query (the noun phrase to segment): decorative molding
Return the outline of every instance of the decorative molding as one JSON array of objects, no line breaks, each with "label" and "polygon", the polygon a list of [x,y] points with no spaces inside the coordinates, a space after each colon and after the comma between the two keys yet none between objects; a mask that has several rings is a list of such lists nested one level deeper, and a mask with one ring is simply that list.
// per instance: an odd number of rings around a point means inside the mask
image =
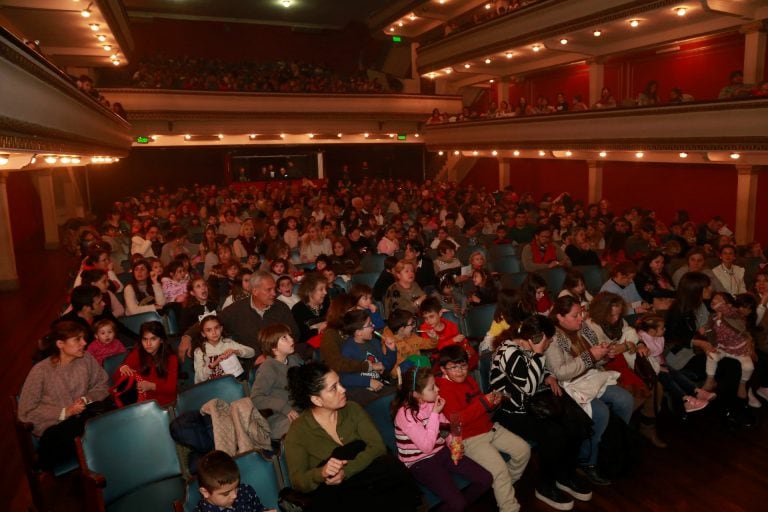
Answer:
[{"label": "decorative molding", "polygon": [[0,148],[37,152],[56,153],[71,153],[84,155],[108,153],[112,156],[122,157],[127,155],[130,149],[130,140],[126,146],[118,146],[106,145],[101,141],[27,122],[0,115]]}]

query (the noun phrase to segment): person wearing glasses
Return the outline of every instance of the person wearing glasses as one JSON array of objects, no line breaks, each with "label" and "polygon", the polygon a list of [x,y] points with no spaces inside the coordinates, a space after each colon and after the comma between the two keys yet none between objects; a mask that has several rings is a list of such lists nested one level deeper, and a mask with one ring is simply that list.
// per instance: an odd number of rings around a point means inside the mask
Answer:
[{"label": "person wearing glasses", "polygon": [[374,327],[367,310],[351,309],[344,315],[342,332],[349,338],[341,346],[341,355],[346,358],[361,361],[368,361],[370,370],[361,372],[344,372],[339,375],[341,383],[348,388],[367,388],[375,392],[379,391],[383,388],[385,376],[389,374],[394,366],[397,358],[396,344],[394,338],[387,338],[383,342],[378,339],[374,339]]},{"label": "person wearing glasses", "polygon": [[[502,398],[502,394],[494,392],[483,394],[474,378],[468,375],[468,355],[461,345],[453,344],[439,351],[439,365],[444,375],[436,380],[445,402],[443,412],[453,425],[460,424],[464,453],[493,475],[493,490],[500,512],[516,512],[520,510],[513,485],[521,476],[530,458],[530,447],[526,441],[506,429],[498,423],[493,422],[492,417]],[[500,453],[506,453],[510,458],[506,463]]]}]

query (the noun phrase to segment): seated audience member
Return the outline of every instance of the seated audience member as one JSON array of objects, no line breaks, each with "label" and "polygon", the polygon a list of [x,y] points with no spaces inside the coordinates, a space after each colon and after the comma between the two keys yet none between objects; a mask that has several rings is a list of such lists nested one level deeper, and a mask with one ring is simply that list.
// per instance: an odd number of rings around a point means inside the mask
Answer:
[{"label": "seated audience member", "polygon": [[381,331],[385,326],[385,322],[377,307],[373,302],[372,297],[372,290],[368,285],[362,284],[354,284],[350,290],[349,294],[353,301],[355,308],[367,311],[369,314],[374,325],[374,329],[377,331]]},{"label": "seated audience member", "polygon": [[180,226],[174,226],[166,237],[165,243],[162,247],[161,253],[159,257],[161,262],[165,266],[169,265],[178,255],[183,254],[190,255],[190,251],[187,246],[188,240],[188,233],[186,229]]},{"label": "seated audience member", "polygon": [[218,229],[218,234],[223,235],[229,240],[234,240],[239,236],[241,223],[239,219],[236,218],[234,210],[228,209],[223,214],[223,222],[220,223]]},{"label": "seated audience member", "polygon": [[112,319],[103,319],[94,322],[93,329],[95,336],[94,340],[88,346],[87,350],[97,361],[101,365],[106,358],[123,353],[127,351],[125,347],[116,336],[117,329],[116,324]]},{"label": "seated audience member", "polygon": [[86,420],[115,407],[108,398],[108,376],[92,355],[86,352],[85,330],[78,322],[60,321],[54,325],[49,333],[40,340],[40,349],[36,358],[39,362],[33,366],[26,378],[20,394],[18,408],[18,420],[32,424],[34,435],[40,438],[37,450],[39,468],[48,470],[75,457],[75,438],[82,435]]},{"label": "seated audience member", "polygon": [[445,347],[456,344],[462,347],[469,355],[470,370],[477,368],[478,361],[478,357],[477,353],[469,343],[465,336],[459,332],[458,326],[453,322],[441,317],[441,308],[438,300],[433,297],[429,297],[421,305],[419,309],[419,313],[423,321],[418,330],[424,338],[433,340],[436,344],[436,348],[440,350]]},{"label": "seated audience member", "polygon": [[686,263],[676,270],[672,277],[675,288],[678,288],[681,280],[684,275],[689,272],[696,272],[704,274],[709,278],[714,291],[725,291],[719,279],[714,274],[706,265],[704,252],[699,247],[695,247],[686,254]]},{"label": "seated audience member", "polygon": [[469,304],[474,306],[486,304],[492,304],[496,302],[497,298],[498,289],[496,285],[496,281],[490,273],[482,269],[476,269],[472,271],[472,279],[473,287],[468,298]]},{"label": "seated audience member", "polygon": [[308,225],[306,232],[302,237],[300,243],[300,259],[302,263],[313,263],[320,254],[328,255],[332,254],[332,248],[330,240],[325,237],[321,230],[319,225],[317,223]]},{"label": "seated audience member", "polygon": [[591,248],[589,240],[587,239],[586,228],[578,227],[572,231],[571,243],[566,246],[564,252],[574,266],[586,266],[590,265],[601,266],[602,263],[598,254]]},{"label": "seated audience member", "polygon": [[378,254],[385,254],[389,256],[394,256],[399,249],[399,242],[397,236],[397,232],[395,227],[391,226],[386,229],[383,236],[378,243],[377,248]]},{"label": "seated audience member", "polygon": [[423,289],[427,290],[434,287],[436,284],[435,270],[433,260],[424,254],[424,247],[422,243],[416,240],[409,240],[405,242],[404,259],[413,263],[416,270],[415,278],[418,285]]},{"label": "seated audience member", "polygon": [[194,356],[195,384],[222,377],[228,373],[238,378],[242,373],[242,367],[237,364],[232,364],[240,373],[232,373],[223,363],[232,357],[239,358],[252,358],[255,354],[254,349],[240,344],[229,338],[222,336],[223,328],[218,318],[214,315],[209,315],[200,320],[200,336],[198,342],[193,344],[195,348],[193,352]]},{"label": "seated audience member", "polygon": [[138,254],[145,258],[158,257],[158,253],[156,253],[153,246],[159,241],[159,230],[158,226],[154,224],[150,224],[146,231],[135,233],[131,240],[131,255]]},{"label": "seated audience member", "polygon": [[294,354],[294,342],[289,327],[279,324],[275,324],[265,327],[259,334],[259,340],[265,360],[258,368],[254,382],[251,388],[251,399],[256,409],[261,410],[271,410],[272,414],[267,417],[271,432],[271,439],[280,440],[286,434],[291,423],[298,418],[299,413],[289,395],[287,385],[287,373],[290,368],[303,364],[300,358]]},{"label": "seated audience member", "polygon": [[563,289],[559,292],[558,297],[569,296],[574,297],[581,305],[585,311],[587,311],[590,303],[593,299],[592,295],[588,291],[585,284],[583,274],[579,271],[575,269],[569,269],[565,277],[563,285]]},{"label": "seated audience member", "polygon": [[570,108],[571,111],[583,111],[590,110],[586,103],[583,102],[581,95],[575,95],[573,98],[571,107]]},{"label": "seated audience member", "polygon": [[[187,300],[180,316],[179,329],[180,332],[185,332],[203,318],[217,311],[217,303],[209,299],[209,288],[206,280],[201,277],[197,277],[189,281],[188,286],[188,293]],[[183,360],[185,354],[180,354]]]},{"label": "seated audience member", "polygon": [[148,262],[142,259],[136,261],[132,267],[132,280],[125,286],[124,293],[125,306],[127,315],[133,315],[161,310],[165,304],[165,298],[160,280],[161,274],[156,271],[150,272]]},{"label": "seated audience member", "polygon": [[457,286],[453,275],[449,273],[445,273],[438,281],[437,289],[430,295],[439,301],[441,308],[451,312],[461,318],[465,313],[467,308],[467,299],[462,288]]},{"label": "seated audience member", "polygon": [[552,301],[549,296],[546,280],[541,275],[534,273],[528,273],[520,287],[521,302],[520,307],[529,315],[537,314],[548,315],[552,307]]},{"label": "seated audience member", "polygon": [[736,257],[736,251],[735,246],[728,244],[720,246],[719,253],[721,264],[712,269],[712,272],[719,282],[723,290],[734,297],[739,294],[746,293],[746,285],[744,279],[745,270],[744,268],[734,264]]},{"label": "seated audience member", "polygon": [[695,101],[695,98],[691,95],[683,92],[683,90],[679,87],[675,87],[670,90],[669,103],[672,104],[676,104],[690,102]]},{"label": "seated audience member", "polygon": [[332,246],[333,253],[329,258],[329,263],[337,275],[350,275],[361,271],[360,258],[350,247],[349,243],[346,238],[338,238],[333,241]]},{"label": "seated audience member", "polygon": [[652,250],[645,257],[638,272],[635,277],[635,285],[642,299],[649,304],[653,305],[654,310],[657,312],[668,309],[675,296],[675,291],[672,278],[670,277],[665,268],[666,261],[664,256],[659,250]]},{"label": "seated audience member", "polygon": [[743,72],[740,70],[735,70],[730,73],[729,80],[729,84],[723,87],[720,91],[718,97],[720,99],[729,99],[749,96],[751,87],[743,82]]},{"label": "seated audience member", "polygon": [[[302,412],[290,427],[285,439],[286,461],[291,485],[298,491],[309,494],[313,510],[331,510],[339,512],[357,512],[362,502],[378,510],[414,512],[421,501],[419,492],[404,466],[388,455],[380,435],[370,418],[358,403],[347,401],[346,391],[337,374],[322,363],[311,362],[288,371],[288,385],[290,396]],[[347,447],[347,453],[342,454],[339,447]]]},{"label": "seated audience member", "polygon": [[653,106],[661,104],[660,99],[658,95],[658,82],[655,80],[650,80],[646,85],[642,92],[639,93],[637,100],[637,106]]},{"label": "seated audience member", "polygon": [[100,269],[84,270],[81,275],[82,277],[81,284],[96,286],[101,292],[105,305],[102,313],[99,317],[112,319],[116,321],[117,318],[125,315],[125,308],[116,295],[110,289],[108,273]]},{"label": "seated audience member", "polygon": [[[474,378],[468,374],[468,354],[460,345],[452,344],[441,350],[439,356],[439,365],[443,375],[435,380],[445,401],[444,413],[447,418],[456,417],[461,423],[464,454],[476,462],[492,475],[494,496],[499,510],[505,512],[516,512],[520,510],[520,506],[515,496],[514,484],[521,476],[530,458],[531,450],[528,443],[499,424],[493,422],[492,418],[502,399],[502,394],[494,392],[483,394]],[[510,458],[506,463],[501,453],[505,453]]]},{"label": "seated audience member", "polygon": [[438,244],[437,249],[439,256],[435,259],[433,263],[435,274],[438,278],[445,274],[446,271],[453,271],[458,277],[462,265],[458,258],[456,258],[456,245],[449,240],[444,240]]},{"label": "seated audience member", "polygon": [[249,256],[256,255],[258,254],[258,240],[255,235],[255,227],[252,219],[248,219],[240,223],[239,232],[232,245],[233,252],[235,257],[242,262],[245,262]]},{"label": "seated audience member", "polygon": [[449,234],[448,230],[444,227],[440,226],[437,230],[437,234],[430,244],[430,248],[439,250],[438,246],[442,242],[446,240],[451,241],[454,245],[454,250],[457,250],[459,248],[459,244]]},{"label": "seated audience member", "polygon": [[397,309],[403,309],[415,313],[427,296],[415,281],[415,272],[413,263],[404,260],[398,261],[393,270],[396,280],[388,289],[384,297],[384,313],[387,317],[393,311]]},{"label": "seated audience member", "polygon": [[297,294],[293,294],[294,284],[293,279],[288,275],[283,275],[278,277],[276,281],[277,291],[277,299],[286,304],[290,308],[294,308],[292,307],[302,300],[300,298]]},{"label": "seated audience member", "polygon": [[644,302],[635,285],[634,279],[637,272],[637,268],[635,264],[631,262],[623,262],[614,266],[611,270],[610,279],[604,283],[599,292],[608,292],[613,293],[619,296],[624,300],[625,304],[623,315],[641,314],[646,312],[650,309],[650,305]]},{"label": "seated audience member", "polygon": [[109,291],[116,293],[120,293],[123,289],[123,285],[114,271],[113,266],[113,261],[110,255],[110,251],[101,244],[96,243],[89,246],[86,257],[83,261],[82,265],[74,282],[75,287],[85,283],[82,282],[83,271],[92,270],[102,270],[107,274]]},{"label": "seated audience member", "polygon": [[163,292],[165,303],[170,304],[178,302],[182,303],[186,302],[189,277],[181,261],[174,260],[167,265],[163,277],[160,278],[161,285]]},{"label": "seated audience member", "polygon": [[[490,488],[492,479],[488,472],[472,460],[461,453],[461,438],[441,429],[449,426],[448,420],[442,412],[446,402],[440,395],[430,368],[413,367],[404,374],[402,383],[391,405],[399,458],[408,468],[416,480],[437,495],[443,502],[440,510],[462,512],[477,500]],[[461,490],[451,475],[461,475],[469,484]]]},{"label": "seated audience member", "polygon": [[598,100],[593,106],[594,109],[599,109],[614,108],[617,106],[617,102],[611,93],[609,87],[603,87],[600,98]]},{"label": "seated audience member", "polygon": [[70,321],[75,322],[82,326],[86,343],[91,343],[94,338],[94,334],[92,327],[95,320],[102,315],[105,305],[101,291],[96,286],[88,285],[80,285],[72,290],[70,296],[71,310],[54,321],[53,325],[63,321]]},{"label": "seated audience member", "polygon": [[[327,281],[319,272],[311,272],[304,277],[299,286],[298,294],[301,300],[292,307],[291,312],[299,328],[300,336],[298,342],[305,343],[322,332],[327,327],[326,317],[330,301],[327,291]],[[319,338],[312,342],[314,347],[319,346]]]},{"label": "seated audience member", "polygon": [[235,512],[275,512],[274,509],[267,510],[262,504],[254,489],[248,484],[240,482],[240,472],[236,462],[226,453],[222,451],[213,451],[200,458],[197,467],[197,479],[200,493],[202,497],[197,505],[196,512],[219,512],[223,510]]},{"label": "seated audience member", "polygon": [[388,319],[382,333],[382,340],[389,340],[393,339],[397,350],[397,359],[391,373],[396,376],[401,365],[405,361],[411,356],[419,356],[422,351],[431,351],[437,349],[437,340],[434,338],[425,338],[417,334],[417,318],[413,313],[403,310],[395,310]]},{"label": "seated audience member", "polygon": [[241,300],[250,296],[250,280],[253,270],[247,267],[241,267],[238,271],[231,285],[230,292],[222,304],[222,310],[228,307],[236,301]]},{"label": "seated audience member", "polygon": [[349,359],[371,362],[372,371],[357,373],[340,373],[340,382],[347,387],[368,388],[373,391],[379,391],[384,385],[383,381],[390,373],[395,364],[397,357],[395,340],[390,338],[386,339],[382,342],[378,337],[374,338],[374,328],[367,311],[357,309],[353,309],[344,314],[344,324],[343,333],[348,337],[341,347],[341,355]]},{"label": "seated audience member", "polygon": [[178,359],[172,346],[169,342],[162,324],[158,321],[150,321],[141,325],[139,333],[141,341],[128,355],[112,379],[116,381],[122,376],[133,376],[137,379],[136,387],[139,393],[139,401],[156,399],[161,406],[171,404],[176,398],[177,393]]},{"label": "seated audience member", "polygon": [[638,261],[645,257],[650,251],[657,248],[655,237],[655,222],[649,219],[641,223],[638,228],[636,233],[628,238],[625,243],[625,251],[628,258],[633,261]]},{"label": "seated audience member", "polygon": [[[592,494],[590,485],[576,472],[580,447],[586,435],[574,424],[554,417],[540,418],[531,412],[529,406],[534,395],[541,392],[551,392],[553,399],[562,403],[573,400],[560,387],[555,376],[544,367],[544,354],[553,340],[555,329],[553,322],[548,318],[536,315],[527,319],[518,327],[504,332],[495,352],[490,374],[491,389],[505,397],[494,417],[503,427],[525,439],[537,442],[539,460],[538,469],[539,481],[536,487],[535,497],[560,511],[573,506],[571,496],[581,501],[590,501]],[[573,401],[573,408],[579,406]]]},{"label": "seated audience member", "polygon": [[723,219],[719,216],[714,216],[708,221],[698,227],[696,234],[696,243],[703,248],[706,244],[715,247],[721,231],[725,225]]},{"label": "seated audience member", "polygon": [[535,229],[533,240],[522,249],[521,260],[524,270],[528,272],[532,272],[538,270],[544,270],[558,266],[570,266],[570,260],[560,248],[555,246],[551,241],[552,231],[551,227],[547,225],[541,225]]}]

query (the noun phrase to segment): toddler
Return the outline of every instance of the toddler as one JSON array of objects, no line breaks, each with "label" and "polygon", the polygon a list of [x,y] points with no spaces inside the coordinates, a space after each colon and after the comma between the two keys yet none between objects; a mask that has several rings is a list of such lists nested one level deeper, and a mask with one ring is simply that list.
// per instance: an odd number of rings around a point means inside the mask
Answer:
[{"label": "toddler", "polygon": [[116,326],[115,322],[110,319],[102,319],[94,323],[93,328],[95,335],[93,342],[88,346],[87,351],[97,360],[100,365],[103,364],[104,359],[117,354],[123,353],[127,351],[123,344],[115,338]]},{"label": "toddler", "polygon": [[197,475],[201,497],[195,512],[275,512],[275,509],[265,509],[255,491],[249,484],[241,483],[239,469],[236,463],[229,455],[222,451],[213,451],[200,458]]}]

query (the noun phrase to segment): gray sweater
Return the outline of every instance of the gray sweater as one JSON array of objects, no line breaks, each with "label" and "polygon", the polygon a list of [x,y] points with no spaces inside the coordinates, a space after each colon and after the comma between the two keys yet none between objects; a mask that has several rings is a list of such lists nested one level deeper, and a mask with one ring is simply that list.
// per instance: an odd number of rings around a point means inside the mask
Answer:
[{"label": "gray sweater", "polygon": [[259,367],[251,391],[251,398],[255,407],[260,410],[271,409],[274,413],[266,419],[270,425],[272,439],[281,439],[286,433],[290,424],[287,415],[293,408],[293,402],[290,398],[287,386],[287,372],[290,367],[298,366],[302,363],[299,357],[293,355],[288,358],[286,365],[272,357],[267,357],[263,364]]}]

